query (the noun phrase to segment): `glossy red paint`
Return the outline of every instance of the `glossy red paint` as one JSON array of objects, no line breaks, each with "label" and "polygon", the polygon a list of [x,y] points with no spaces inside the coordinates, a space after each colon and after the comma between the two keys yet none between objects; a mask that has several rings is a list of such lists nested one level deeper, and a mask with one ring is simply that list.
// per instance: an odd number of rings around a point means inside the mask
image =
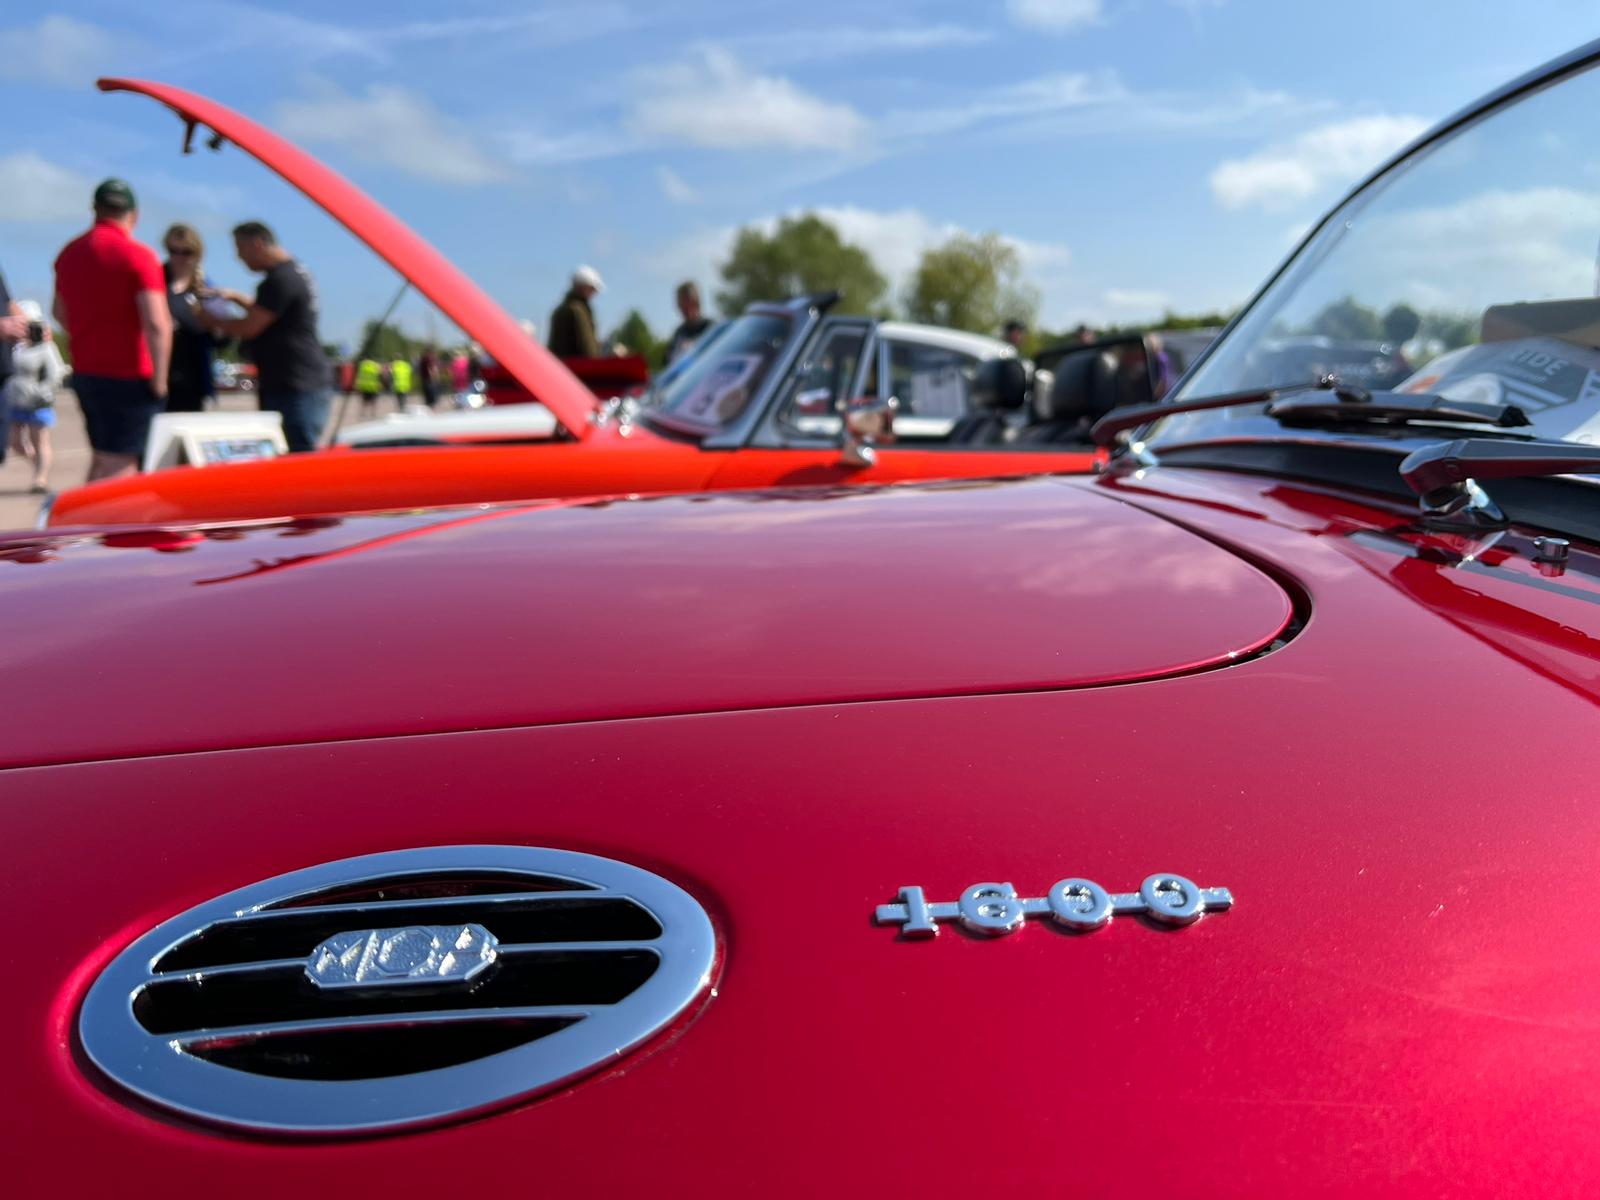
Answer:
[{"label": "glossy red paint", "polygon": [[[1208,542],[1120,502],[1042,481],[834,491],[787,502],[777,493],[361,518],[167,535],[32,541],[57,553],[49,570],[14,571],[5,608],[28,627],[44,625],[74,597],[99,597],[78,636],[104,680],[87,699],[77,670],[40,672],[33,703],[11,714],[2,765],[397,734],[892,697],[1084,687],[1205,669],[1270,643],[1291,619],[1290,599],[1269,577]],[[272,636],[270,671],[253,669],[239,703],[215,704],[216,660],[247,631],[273,628],[286,603],[317,618],[289,637]],[[1107,639],[1095,615],[1103,609],[1146,630],[1138,639]],[[491,661],[462,662],[467,628],[473,646],[495,646]],[[208,651],[175,656],[165,630]],[[860,596],[860,608],[837,608],[842,580]],[[90,721],[62,723],[61,710],[87,704]],[[442,555],[450,568],[417,574],[417,561]],[[156,706],[140,702],[156,680],[167,698]],[[1122,547],[1136,540],[1144,550],[1127,561]],[[461,613],[469,628],[440,615]]]},{"label": "glossy red paint", "polygon": [[[1140,480],[1054,481],[761,500],[703,498],[496,515],[357,552],[351,529],[420,530],[435,516],[329,527],[301,544],[345,555],[200,589],[201,566],[260,557],[261,534],[169,554],[83,543],[50,564],[0,562],[5,611],[36,588],[80,615],[42,627],[54,667],[84,686],[47,704],[71,730],[44,744],[8,716],[9,761],[107,753],[105,727],[149,757],[0,773],[0,901],[29,951],[2,994],[9,1088],[0,1146],[16,1193],[127,1191],[127,1180],[227,1179],[230,1195],[448,1194],[472,1166],[491,1187],[528,1173],[549,1194],[972,1195],[995,1188],[1112,1196],[1182,1183],[1194,1195],[1582,1196],[1600,1173],[1600,998],[1590,984],[1600,961],[1584,887],[1600,841],[1591,639],[1600,635],[1594,547],[1578,546],[1566,577],[1550,579],[1505,546],[1479,569],[1464,569],[1450,541],[1409,534],[1406,512],[1363,497],[1166,467]],[[680,1035],[547,1099],[432,1133],[326,1144],[248,1140],[157,1118],[102,1091],[72,1056],[74,1009],[99,963],[152,923],[225,890],[313,862],[407,845],[510,841],[613,854],[673,878],[705,902],[726,938],[721,992]],[[1157,869],[1232,888],[1237,907],[1177,933],[1124,921],[1085,937],[1034,925],[1009,938],[903,942],[868,918],[905,883],[941,900],[991,878],[1035,895],[1066,874],[1126,890]],[[305,685],[304,660],[357,612],[414,632],[412,613],[472,586],[454,660],[393,635],[326,662],[319,678],[354,714],[385,709],[411,666],[412,736],[164,755],[130,705],[192,728],[202,691],[207,726],[324,698]],[[1233,547],[1307,596],[1309,620],[1283,647],[1220,669],[1090,687],[941,698],[951,678],[1009,688],[1063,643],[1124,675],[1154,641],[1244,642],[1217,631],[1277,593],[1240,564],[1215,565]],[[134,638],[160,642],[169,666],[92,715],[82,709]],[[660,674],[704,705],[743,687],[752,709],[711,714],[629,715]],[[570,640],[594,657],[616,704],[581,714],[563,709]],[[1160,525],[1189,594],[1161,606],[1133,586]],[[516,703],[532,727],[440,733],[477,693]],[[685,597],[675,557],[722,545],[717,586]],[[575,586],[615,606],[613,624],[568,625]],[[198,614],[237,604],[260,628],[216,637]],[[917,561],[932,538],[970,557],[960,579]],[[542,579],[569,599],[557,622],[533,599]],[[976,508],[998,532],[987,544],[963,515]],[[209,673],[176,665],[200,652],[214,655]]]},{"label": "glossy red paint", "polygon": [[204,125],[258,159],[328,213],[410,281],[445,314],[470,333],[519,382],[549,408],[561,424],[581,440],[589,428],[588,416],[595,410],[595,397],[559,360],[525,334],[515,320],[427,242],[347,180],[272,131],[214,101],[168,85],[132,79],[108,78],[97,81],[101,91],[145,94],[171,109],[184,120]]}]

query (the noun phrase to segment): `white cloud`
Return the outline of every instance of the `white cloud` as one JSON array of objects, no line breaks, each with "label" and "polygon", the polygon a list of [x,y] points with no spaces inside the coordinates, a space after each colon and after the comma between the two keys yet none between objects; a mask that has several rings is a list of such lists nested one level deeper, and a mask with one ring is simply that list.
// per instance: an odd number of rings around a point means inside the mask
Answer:
[{"label": "white cloud", "polygon": [[1053,33],[1064,33],[1098,23],[1102,18],[1102,0],[1008,0],[1007,9],[1013,21],[1020,25]]},{"label": "white cloud", "polygon": [[741,59],[770,65],[782,63],[838,59],[884,54],[905,53],[986,43],[995,40],[995,30],[952,24],[875,28],[865,27],[836,27],[788,30],[780,33],[749,34],[720,40],[719,45],[738,54]]},{"label": "white cloud", "polygon": [[93,184],[85,177],[51,162],[32,152],[25,151],[0,156],[0,195],[6,198],[0,206],[0,222],[51,222],[82,219],[87,224]]},{"label": "white cloud", "polygon": [[1104,302],[1109,308],[1153,313],[1171,308],[1171,298],[1165,291],[1153,290],[1110,288],[1104,292]]},{"label": "white cloud", "polygon": [[879,143],[949,136],[981,128],[988,137],[1002,131],[1015,138],[1056,141],[1064,137],[1155,131],[1189,133],[1239,126],[1257,129],[1265,116],[1304,116],[1324,106],[1277,92],[1244,87],[1211,93],[1180,91],[1134,91],[1112,70],[1107,70],[1055,72],[961,95],[959,88],[946,89],[951,99],[941,106],[891,111],[878,122]]},{"label": "white cloud", "polygon": [[699,193],[679,175],[669,167],[662,165],[657,167],[657,178],[663,195],[672,202],[682,204],[691,204],[699,202]]},{"label": "white cloud", "polygon": [[753,73],[725,50],[706,48],[692,61],[646,71],[637,78],[641,89],[629,117],[629,125],[638,135],[719,149],[778,148],[798,150],[849,150],[864,141],[868,125],[862,116],[847,104],[831,102],[803,91],[787,79]]},{"label": "white cloud", "polygon": [[274,56],[302,61],[314,61],[344,54],[377,63],[387,63],[390,57],[379,47],[380,37],[368,31],[245,3],[215,2],[197,6],[200,10],[195,19],[207,35],[199,39],[194,56],[213,60],[230,52],[258,52],[269,46]]},{"label": "white cloud", "polygon": [[1291,141],[1267,148],[1251,156],[1222,162],[1209,176],[1213,196],[1223,208],[1234,209],[1252,206],[1278,210],[1310,198],[1334,184],[1349,184],[1418,134],[1428,125],[1422,118],[1405,115],[1380,115],[1330,123],[1308,131]]},{"label": "white cloud", "polygon": [[457,185],[487,184],[503,178],[506,172],[479,149],[467,128],[436,110],[423,96],[393,85],[373,83],[360,97],[347,94],[329,80],[312,80],[310,96],[284,101],[277,107],[279,131],[292,140],[338,145],[361,161],[388,166],[422,178]]},{"label": "white cloud", "polygon": [[1600,197],[1570,188],[1550,186],[1518,189],[1491,189],[1450,204],[1380,214],[1354,232],[1343,261],[1363,277],[1346,281],[1349,292],[1376,304],[1405,299],[1418,306],[1478,312],[1493,304],[1592,295],[1594,284],[1594,229],[1600,226]]},{"label": "white cloud", "polygon": [[42,18],[36,25],[0,30],[0,79],[69,87],[91,87],[96,77],[117,61],[119,49],[125,58],[127,47],[102,28],[67,16],[50,15]]}]

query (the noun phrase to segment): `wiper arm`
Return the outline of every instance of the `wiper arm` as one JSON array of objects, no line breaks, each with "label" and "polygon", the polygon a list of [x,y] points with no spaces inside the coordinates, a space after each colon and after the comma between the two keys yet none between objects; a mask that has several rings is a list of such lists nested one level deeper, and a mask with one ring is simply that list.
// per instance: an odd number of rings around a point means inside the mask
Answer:
[{"label": "wiper arm", "polygon": [[[1372,393],[1329,377],[1313,383],[1205,397],[1175,403],[1150,405],[1114,410],[1096,423],[1090,433],[1097,445],[1112,446],[1119,434],[1169,415],[1265,403],[1265,415],[1288,424],[1310,425],[1373,422],[1399,425],[1414,421],[1477,423],[1503,428],[1525,427],[1532,423],[1525,411],[1513,404],[1494,404],[1453,400],[1436,395],[1389,392]],[[1327,397],[1302,394],[1313,391],[1327,393]]]},{"label": "wiper arm", "polygon": [[1339,399],[1350,403],[1362,403],[1370,399],[1370,394],[1361,388],[1341,383],[1332,376],[1312,382],[1223,394],[1169,403],[1159,403],[1114,409],[1095,422],[1089,434],[1097,446],[1113,446],[1119,434],[1171,415],[1273,402],[1281,398],[1312,390],[1327,391]]},{"label": "wiper arm", "polygon": [[1478,529],[1502,528],[1509,522],[1501,510],[1478,484],[1477,480],[1533,477],[1568,474],[1600,473],[1600,448],[1559,441],[1503,441],[1480,438],[1465,438],[1425,447],[1410,454],[1399,464],[1401,477],[1418,495],[1423,515],[1432,525]]},{"label": "wiper arm", "polygon": [[1526,412],[1516,405],[1453,400],[1438,395],[1388,392],[1380,392],[1358,401],[1346,399],[1330,402],[1319,397],[1302,397],[1280,400],[1268,405],[1264,414],[1287,424],[1315,425],[1366,422],[1400,425],[1415,421],[1425,421],[1485,424],[1502,428],[1524,427],[1533,424]]}]

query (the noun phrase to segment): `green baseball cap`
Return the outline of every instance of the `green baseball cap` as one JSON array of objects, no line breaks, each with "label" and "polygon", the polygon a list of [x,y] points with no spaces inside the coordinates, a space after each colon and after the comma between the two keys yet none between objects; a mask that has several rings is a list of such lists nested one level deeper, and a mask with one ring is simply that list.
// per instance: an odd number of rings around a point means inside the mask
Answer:
[{"label": "green baseball cap", "polygon": [[137,209],[137,202],[133,191],[127,182],[118,178],[108,178],[99,184],[94,192],[93,202],[96,207],[116,211],[131,211]]}]

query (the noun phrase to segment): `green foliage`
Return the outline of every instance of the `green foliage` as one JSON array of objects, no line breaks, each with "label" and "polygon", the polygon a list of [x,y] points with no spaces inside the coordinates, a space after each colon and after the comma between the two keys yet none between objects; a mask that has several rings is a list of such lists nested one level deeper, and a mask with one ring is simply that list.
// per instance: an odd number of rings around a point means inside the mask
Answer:
[{"label": "green foliage", "polygon": [[993,335],[997,334],[1005,321],[1015,319],[1031,325],[1039,308],[1039,292],[1022,279],[1020,256],[1016,247],[992,232],[979,235],[959,234],[924,253],[911,282],[906,301],[907,316],[910,320]]},{"label": "green foliage", "polygon": [[1311,322],[1308,332],[1341,340],[1358,341],[1383,341],[1383,321],[1377,310],[1359,303],[1353,297],[1347,296],[1325,306]]},{"label": "green foliage", "polygon": [[[1160,317],[1151,321],[1119,325],[1114,324],[1092,329],[1096,337],[1107,337],[1154,332],[1199,329],[1221,329],[1234,316],[1231,311],[1215,311],[1185,314],[1168,310]],[[1025,351],[1031,355],[1042,349],[1056,346],[1076,338],[1077,329],[1075,327],[1055,334],[1041,330],[1025,347]]]},{"label": "green foliage", "polygon": [[657,339],[643,315],[636,309],[630,309],[621,322],[610,334],[607,340],[609,344],[620,344],[626,347],[629,353],[641,355],[646,359],[652,370],[660,368],[665,350],[665,343]]},{"label": "green foliage", "polygon": [[424,347],[424,343],[409,337],[398,325],[387,323],[380,325],[376,320],[368,320],[364,325],[356,347],[356,353],[385,362],[400,358],[414,360]]},{"label": "green foliage", "polygon": [[1421,326],[1418,337],[1426,344],[1435,345],[1442,351],[1476,343],[1479,339],[1480,319],[1472,314],[1438,310],[1421,312]]},{"label": "green foliage", "polygon": [[724,315],[735,316],[751,303],[835,290],[842,294],[837,311],[878,314],[888,284],[865,250],[845,242],[835,228],[814,213],[784,218],[770,236],[754,226],[740,229],[728,259],[718,267],[724,285],[714,296]]}]

